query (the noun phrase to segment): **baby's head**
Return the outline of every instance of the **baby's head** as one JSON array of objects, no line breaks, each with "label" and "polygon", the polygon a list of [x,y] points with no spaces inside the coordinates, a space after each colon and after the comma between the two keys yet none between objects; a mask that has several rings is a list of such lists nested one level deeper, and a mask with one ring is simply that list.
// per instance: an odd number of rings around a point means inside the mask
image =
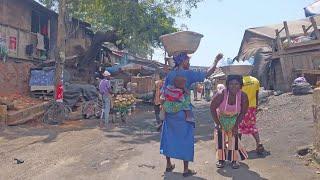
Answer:
[{"label": "baby's head", "polygon": [[184,89],[186,85],[186,78],[185,78],[181,76],[176,76],[178,77],[175,77],[174,81],[174,85],[175,87],[180,89]]}]

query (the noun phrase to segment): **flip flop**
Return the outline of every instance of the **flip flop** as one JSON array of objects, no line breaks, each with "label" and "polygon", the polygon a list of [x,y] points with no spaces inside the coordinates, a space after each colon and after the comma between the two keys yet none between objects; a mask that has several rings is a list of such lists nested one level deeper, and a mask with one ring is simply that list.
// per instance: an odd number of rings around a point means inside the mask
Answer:
[{"label": "flip flop", "polygon": [[239,169],[240,168],[240,164],[238,162],[234,161],[233,161],[231,166],[232,166],[233,169]]},{"label": "flip flop", "polygon": [[191,170],[189,169],[188,171],[183,173],[183,177],[187,177],[192,176],[196,174],[197,174],[197,172],[193,170]]},{"label": "flip flop", "polygon": [[223,168],[225,165],[225,161],[217,161],[216,163],[216,167],[219,168]]},{"label": "flip flop", "polygon": [[175,168],[175,164],[170,165],[172,166],[166,168],[166,172],[172,172]]},{"label": "flip flop", "polygon": [[265,150],[262,144],[259,144],[257,148],[256,149],[257,154],[259,155],[263,155],[263,153]]}]

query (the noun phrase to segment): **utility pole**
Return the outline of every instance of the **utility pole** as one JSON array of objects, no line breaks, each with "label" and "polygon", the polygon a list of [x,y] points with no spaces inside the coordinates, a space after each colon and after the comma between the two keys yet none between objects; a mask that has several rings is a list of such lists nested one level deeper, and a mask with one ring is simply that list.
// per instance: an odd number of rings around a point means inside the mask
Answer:
[{"label": "utility pole", "polygon": [[59,3],[59,9],[58,24],[57,43],[55,54],[56,67],[55,68],[55,85],[54,98],[57,100],[62,100],[63,96],[63,84],[62,80],[63,72],[63,68],[65,60],[65,56],[66,36],[65,16],[66,12],[66,0],[60,0]]}]

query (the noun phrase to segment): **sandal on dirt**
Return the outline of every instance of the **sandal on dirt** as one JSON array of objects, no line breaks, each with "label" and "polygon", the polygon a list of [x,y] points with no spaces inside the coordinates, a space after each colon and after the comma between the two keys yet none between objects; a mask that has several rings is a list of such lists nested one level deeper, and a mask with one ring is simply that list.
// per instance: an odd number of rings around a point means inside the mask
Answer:
[{"label": "sandal on dirt", "polygon": [[175,168],[175,164],[170,165],[172,166],[166,168],[166,172],[172,172]]},{"label": "sandal on dirt", "polygon": [[256,149],[257,154],[262,155],[265,150],[262,144],[261,145],[260,143]]},{"label": "sandal on dirt", "polygon": [[233,161],[231,166],[232,166],[233,169],[239,169],[240,165],[237,161]]},{"label": "sandal on dirt", "polygon": [[225,165],[225,161],[221,160],[220,160],[216,162],[216,167],[219,168],[223,168]]},{"label": "sandal on dirt", "polygon": [[197,172],[193,170],[191,170],[189,169],[188,171],[183,173],[183,177],[187,177],[192,176],[196,174],[197,174]]}]

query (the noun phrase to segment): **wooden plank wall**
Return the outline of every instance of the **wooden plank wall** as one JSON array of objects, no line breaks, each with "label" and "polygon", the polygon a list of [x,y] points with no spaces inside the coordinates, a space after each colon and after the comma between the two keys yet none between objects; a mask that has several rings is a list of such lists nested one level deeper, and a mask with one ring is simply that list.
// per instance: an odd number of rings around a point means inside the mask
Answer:
[{"label": "wooden plank wall", "polygon": [[316,53],[318,54],[314,54],[311,56],[312,60],[313,69],[320,69],[320,53]]},{"label": "wooden plank wall", "polygon": [[320,52],[309,52],[307,53],[301,53],[293,55],[286,55],[280,58],[282,74],[283,74],[283,83],[286,83],[285,88],[286,90],[290,90],[290,86],[293,81],[296,77],[296,75],[293,70],[300,69],[311,69],[309,70],[319,69],[320,63]]}]

